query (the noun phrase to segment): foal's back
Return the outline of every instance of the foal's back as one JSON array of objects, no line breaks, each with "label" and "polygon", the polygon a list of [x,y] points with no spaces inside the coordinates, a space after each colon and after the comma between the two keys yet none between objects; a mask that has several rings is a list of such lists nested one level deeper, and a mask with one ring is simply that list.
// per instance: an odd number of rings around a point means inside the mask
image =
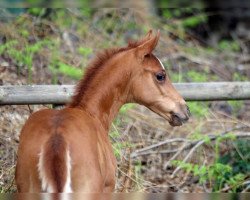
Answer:
[{"label": "foal's back", "polygon": [[[72,192],[72,188],[76,191],[100,191],[104,184],[102,177],[107,176],[106,167],[100,165],[108,158],[114,161],[112,155],[108,155],[111,147],[107,138],[104,134],[100,127],[96,128],[96,121],[92,117],[82,110],[75,108],[67,108],[60,110],[53,110],[47,109],[39,111],[33,114],[27,121],[21,132],[16,173],[16,180],[19,192]],[[95,183],[86,185],[88,179]],[[100,166],[99,171],[98,168],[92,166]],[[115,181],[111,180],[112,184]],[[91,169],[96,171],[91,171]]]}]

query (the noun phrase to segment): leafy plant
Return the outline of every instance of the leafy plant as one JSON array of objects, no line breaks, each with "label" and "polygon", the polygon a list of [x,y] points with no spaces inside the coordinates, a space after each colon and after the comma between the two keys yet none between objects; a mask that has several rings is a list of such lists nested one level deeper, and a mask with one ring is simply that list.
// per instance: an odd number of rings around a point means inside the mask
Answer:
[{"label": "leafy plant", "polygon": [[42,15],[46,12],[46,8],[29,8],[28,11],[28,13],[34,16],[37,16]]},{"label": "leafy plant", "polygon": [[247,76],[243,75],[239,74],[241,73],[234,72],[233,75],[233,81],[248,81],[249,79]]},{"label": "leafy plant", "polygon": [[219,43],[219,48],[224,51],[234,51],[236,52],[240,50],[240,46],[238,42],[236,40],[230,41],[232,40],[221,40]]},{"label": "leafy plant", "polygon": [[220,154],[219,149],[219,147],[222,141],[228,140],[232,140],[231,141],[236,139],[235,135],[234,134],[229,132],[230,133],[224,134],[226,135],[222,135],[216,138],[215,147],[215,161],[218,162]]},{"label": "leafy plant", "polygon": [[78,49],[78,53],[84,56],[85,57],[87,57],[93,53],[93,49],[92,48],[84,47],[79,47]]},{"label": "leafy plant", "polygon": [[232,101],[228,101],[228,103],[232,108],[233,114],[237,115],[242,108],[244,104],[243,101],[236,100],[238,101],[234,100],[230,100]]},{"label": "leafy plant", "polygon": [[193,116],[197,117],[198,118],[202,118],[207,115],[208,115],[209,111],[208,105],[207,103],[197,102],[189,102],[187,103]]},{"label": "leafy plant", "polygon": [[49,68],[56,77],[60,73],[68,76],[74,79],[78,80],[82,77],[83,73],[84,72],[80,69],[62,62],[60,61],[54,61],[53,64],[50,65]]},{"label": "leafy plant", "polygon": [[52,42],[47,40],[41,40],[33,44],[29,44],[19,45],[18,41],[14,40],[10,40],[0,47],[0,55],[5,54],[6,54],[10,57],[15,60],[19,67],[18,69],[18,73],[20,70],[20,66],[24,66],[27,67],[28,71],[28,82],[30,83],[32,80],[32,75],[33,59],[34,55],[40,51],[46,46],[47,47],[51,46]]},{"label": "leafy plant", "polygon": [[182,24],[184,27],[191,28],[198,26],[198,25],[207,21],[207,15],[203,13],[203,14],[196,15],[188,17],[182,20]]},{"label": "leafy plant", "polygon": [[120,108],[120,112],[121,114],[125,114],[127,111],[128,110],[134,107],[136,105],[132,103],[128,103],[124,105]]},{"label": "leafy plant", "polygon": [[226,183],[231,189],[232,187],[232,191],[236,191],[239,186],[245,178],[245,175],[241,174],[241,173],[234,175],[231,166],[222,164],[223,163],[215,163],[211,165],[206,166],[204,165],[200,166],[197,164],[190,163],[186,163],[182,161],[176,160],[175,160],[171,162],[173,165],[178,166],[184,170],[191,173],[199,178],[199,183],[202,184],[209,184],[211,188],[212,187],[214,192],[220,191],[225,185]]},{"label": "leafy plant", "polygon": [[[245,179],[250,173],[250,156],[249,149],[250,151],[250,146],[248,141],[236,141],[237,146],[235,151],[231,151],[227,153],[223,156],[220,156],[219,145],[220,147],[221,142],[228,140],[233,141],[236,139],[235,135],[232,133],[227,133],[216,138],[214,147],[215,153],[215,162],[207,166],[203,165],[201,166],[198,164],[188,163],[178,160],[173,160],[172,164],[179,167],[184,170],[191,173],[199,178],[199,184],[208,184],[213,190],[215,192],[219,191],[227,185],[231,191],[235,192],[241,189],[243,183]],[[201,135],[198,131],[189,138],[197,140],[205,140],[207,144],[211,144],[211,139],[207,136]]]},{"label": "leafy plant", "polygon": [[142,175],[142,164],[140,160],[137,160],[134,164],[134,174],[135,178],[137,185],[136,183],[137,190],[141,190],[142,188],[142,180],[143,182]]},{"label": "leafy plant", "polygon": [[195,71],[196,70],[191,70],[187,72],[187,77],[191,79],[193,83],[194,82],[204,82],[208,81],[208,77],[207,73],[203,72],[203,73]]},{"label": "leafy plant", "polygon": [[113,129],[112,130],[109,134],[110,137],[113,142],[112,141],[112,145],[114,152],[115,155],[118,160],[121,159],[122,151],[127,148],[131,148],[132,146],[132,144],[130,142],[126,141],[120,141],[120,132],[119,132],[117,127],[113,122],[112,125]]},{"label": "leafy plant", "polygon": [[241,139],[234,141],[234,149],[231,150],[227,152],[219,157],[218,162],[222,163],[223,164],[229,164],[232,166],[234,174],[241,173],[245,174],[249,176],[250,174],[250,144],[249,140]]},{"label": "leafy plant", "polygon": [[[204,140],[205,144],[210,144],[211,142],[211,140],[209,136],[207,135],[201,134],[200,130],[198,129],[199,130],[195,130],[189,137],[190,139],[195,140]],[[203,127],[198,127],[201,128]]]}]

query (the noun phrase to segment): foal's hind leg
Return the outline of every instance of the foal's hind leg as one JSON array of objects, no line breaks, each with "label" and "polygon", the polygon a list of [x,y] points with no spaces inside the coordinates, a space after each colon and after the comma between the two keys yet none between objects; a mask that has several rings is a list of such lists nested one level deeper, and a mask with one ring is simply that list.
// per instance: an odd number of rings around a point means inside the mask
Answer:
[{"label": "foal's hind leg", "polygon": [[[29,166],[25,166],[23,165],[21,158],[20,161],[17,162],[15,174],[15,180],[17,187],[18,192],[21,193],[25,193],[29,192],[30,186],[30,181],[28,177],[29,177],[28,169],[27,167]],[[24,166],[25,168],[21,168]]]},{"label": "foal's hind leg", "polygon": [[17,187],[18,192],[21,193],[40,193],[41,191],[41,184],[39,179],[38,172],[36,167],[31,167],[33,161],[28,162],[27,163],[25,159],[20,159],[20,157],[17,163],[15,175],[15,179]]}]

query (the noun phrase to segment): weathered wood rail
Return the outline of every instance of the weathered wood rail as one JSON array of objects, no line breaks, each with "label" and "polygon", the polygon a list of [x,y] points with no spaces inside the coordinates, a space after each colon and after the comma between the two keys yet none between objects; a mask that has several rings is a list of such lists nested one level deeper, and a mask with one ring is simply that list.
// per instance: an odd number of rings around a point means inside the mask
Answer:
[{"label": "weathered wood rail", "polygon": [[[74,85],[24,85],[18,86],[0,86],[0,105],[9,105],[32,104],[64,104],[68,102],[74,90]],[[182,95],[187,101],[203,101],[226,100],[245,100],[250,99],[250,82],[210,82],[208,83],[179,83],[173,84],[176,88]]]}]

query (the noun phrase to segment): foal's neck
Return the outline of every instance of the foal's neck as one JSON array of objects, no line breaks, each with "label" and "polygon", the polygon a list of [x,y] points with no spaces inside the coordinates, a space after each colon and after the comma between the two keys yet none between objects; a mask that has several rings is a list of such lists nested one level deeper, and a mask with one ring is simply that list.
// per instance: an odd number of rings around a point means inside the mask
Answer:
[{"label": "foal's neck", "polygon": [[102,126],[107,130],[108,130],[112,122],[119,110],[121,106],[127,102],[129,98],[129,83],[130,73],[127,65],[126,67],[126,62],[119,62],[120,59],[116,59],[111,62],[108,61],[104,66],[102,66],[101,70],[95,73],[94,77],[88,85],[83,95],[79,95],[81,98],[78,105],[73,106],[84,110],[88,113],[94,118],[101,122]]}]

